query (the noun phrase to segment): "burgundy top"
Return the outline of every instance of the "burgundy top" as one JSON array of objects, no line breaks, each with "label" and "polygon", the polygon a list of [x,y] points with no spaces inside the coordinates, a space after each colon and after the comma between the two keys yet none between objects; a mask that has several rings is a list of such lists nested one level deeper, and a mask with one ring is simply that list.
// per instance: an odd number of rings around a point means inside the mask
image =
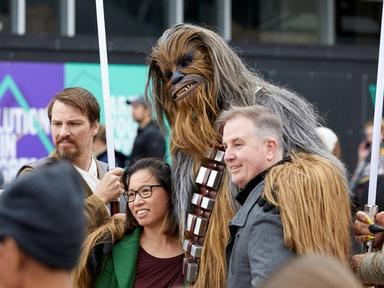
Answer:
[{"label": "burgundy top", "polygon": [[152,288],[157,287],[161,288],[176,287],[182,287],[184,279],[182,272],[183,260],[183,254],[174,257],[168,258],[158,258],[151,255],[140,247],[137,261],[135,281],[134,288]]}]

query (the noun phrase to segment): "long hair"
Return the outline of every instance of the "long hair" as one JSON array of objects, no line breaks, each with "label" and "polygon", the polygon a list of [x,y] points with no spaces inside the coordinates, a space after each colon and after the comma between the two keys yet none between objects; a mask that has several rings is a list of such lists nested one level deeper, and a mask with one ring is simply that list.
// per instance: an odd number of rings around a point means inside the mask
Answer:
[{"label": "long hair", "polygon": [[[150,89],[150,82],[147,83],[146,93],[148,103],[154,103],[157,115],[165,115],[172,128],[171,140],[171,152],[174,153],[178,150],[182,150],[191,156],[205,154],[212,145],[212,141],[217,141],[217,133],[212,125],[220,110],[216,98],[217,92],[217,83],[213,81],[214,77],[214,72],[209,54],[208,47],[201,46],[201,40],[193,34],[186,33],[173,37],[167,38],[162,41],[163,37],[158,41],[158,45],[153,48],[150,58],[149,78],[151,79],[152,89]],[[177,103],[172,99],[172,83],[165,78],[164,74],[173,69],[169,65],[169,59],[163,57],[165,56],[175,59],[182,57],[191,57],[189,52],[192,48],[194,52],[193,59],[193,65],[183,68],[183,72],[187,80],[196,83],[201,83],[192,97],[187,97]],[[164,128],[164,122],[162,117],[158,117],[159,126]],[[152,91],[152,97],[147,97]]]},{"label": "long hair", "polygon": [[102,245],[106,243],[114,243],[122,238],[127,231],[127,226],[125,223],[125,219],[117,218],[113,218],[111,221],[98,228],[97,230],[87,236],[82,246],[82,251],[80,256],[78,264],[72,273],[73,287],[78,288],[88,288],[92,287],[95,275],[95,271],[91,271],[89,264],[89,258],[95,249],[98,245]]},{"label": "long hair", "polygon": [[[111,243],[112,245],[123,238],[125,234],[131,232],[138,224],[127,206],[125,219],[117,218],[112,218],[112,220],[99,228],[87,236],[83,244],[82,252],[77,266],[72,274],[74,287],[79,288],[88,288],[92,286],[95,277],[94,272],[90,270],[88,261],[96,246],[106,243]],[[171,173],[171,169],[168,164],[160,160],[152,158],[144,158],[136,162],[130,167],[126,169],[123,174],[122,179],[125,191],[128,191],[130,178],[133,174],[140,170],[149,170],[153,176],[169,195],[169,210],[164,218],[163,229],[163,233],[171,237],[177,237],[179,232],[179,226],[173,210],[173,195]]]},{"label": "long hair", "polygon": [[273,167],[267,175],[265,181],[264,197],[269,202],[279,208],[284,234],[284,244],[299,255],[310,254],[323,254],[337,259],[347,265],[349,260],[351,239],[350,240],[351,209],[347,183],[344,179],[344,175],[327,159],[313,154],[299,153],[291,155],[291,161]]}]

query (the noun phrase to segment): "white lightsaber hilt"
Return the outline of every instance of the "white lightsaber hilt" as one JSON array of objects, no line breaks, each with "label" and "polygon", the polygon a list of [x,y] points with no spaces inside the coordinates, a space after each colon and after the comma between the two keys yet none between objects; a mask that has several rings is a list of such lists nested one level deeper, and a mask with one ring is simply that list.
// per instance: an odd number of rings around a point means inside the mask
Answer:
[{"label": "white lightsaber hilt", "polygon": [[[373,222],[375,218],[375,217],[378,212],[378,206],[376,205],[372,205],[366,204],[364,207],[364,211],[369,217]],[[367,240],[365,244],[365,252],[373,252],[373,240]]]}]

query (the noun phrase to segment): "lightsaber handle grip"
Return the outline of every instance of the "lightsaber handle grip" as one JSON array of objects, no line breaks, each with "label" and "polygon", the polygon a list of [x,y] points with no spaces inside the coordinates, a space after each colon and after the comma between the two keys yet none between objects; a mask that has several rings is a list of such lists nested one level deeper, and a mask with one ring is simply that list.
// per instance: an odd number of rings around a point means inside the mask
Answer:
[{"label": "lightsaber handle grip", "polygon": [[120,213],[120,201],[117,201],[115,200],[111,202],[110,201],[111,215],[116,215],[114,214]]},{"label": "lightsaber handle grip", "polygon": [[[110,207],[111,215],[116,215],[114,214],[120,213],[120,198],[118,197],[117,199],[110,202]],[[109,171],[114,168],[108,167],[108,171]]]},{"label": "lightsaber handle grip", "polygon": [[[369,216],[370,220],[371,218],[374,222],[375,217],[378,212],[378,207],[377,205],[373,205],[365,204],[364,208],[364,212]],[[373,240],[369,240],[365,242],[365,252],[373,252]]]}]

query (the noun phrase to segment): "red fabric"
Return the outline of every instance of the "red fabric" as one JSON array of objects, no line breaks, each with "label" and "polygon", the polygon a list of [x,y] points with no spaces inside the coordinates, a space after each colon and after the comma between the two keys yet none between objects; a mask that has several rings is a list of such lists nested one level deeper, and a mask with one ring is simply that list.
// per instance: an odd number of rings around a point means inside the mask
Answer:
[{"label": "red fabric", "polygon": [[183,266],[183,254],[174,257],[168,258],[158,258],[151,255],[144,250],[140,247],[137,263],[136,270],[135,283],[134,288],[152,288],[156,287],[160,288],[177,287],[182,287],[183,285],[182,264]]}]

